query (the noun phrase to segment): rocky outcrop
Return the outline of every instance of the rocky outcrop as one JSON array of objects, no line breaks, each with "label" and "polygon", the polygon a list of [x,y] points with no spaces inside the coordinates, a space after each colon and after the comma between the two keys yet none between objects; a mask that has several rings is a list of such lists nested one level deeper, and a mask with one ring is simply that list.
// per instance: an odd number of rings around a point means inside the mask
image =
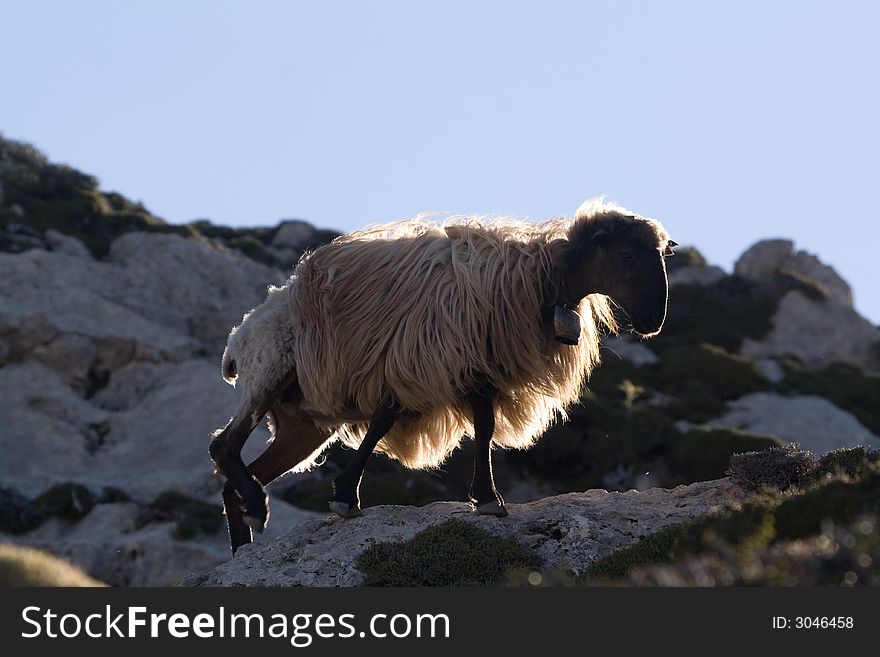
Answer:
[{"label": "rocky outcrop", "polygon": [[803,449],[821,455],[843,447],[863,446],[880,450],[880,439],[864,426],[851,414],[839,408],[826,399],[810,395],[804,395],[788,397],[773,393],[752,393],[731,402],[729,413],[707,424],[713,427],[724,427],[742,430],[750,433],[776,436],[788,442],[799,443]]},{"label": "rocky outcrop", "polygon": [[735,265],[734,274],[759,283],[766,283],[775,276],[782,274],[788,274],[816,284],[831,298],[843,305],[852,306],[852,292],[847,282],[837,274],[833,268],[821,262],[816,256],[803,251],[795,251],[793,241],[784,239],[760,240],[741,255]]},{"label": "rocky outcrop", "polygon": [[[266,285],[283,281],[281,273],[206,241],[165,234],[129,233],[113,242],[105,259],[98,260],[75,238],[49,230],[45,236],[53,249],[35,248],[16,254],[0,253],[0,416],[5,421],[0,437],[0,484],[30,498],[61,482],[76,482],[97,493],[109,487],[138,502],[99,504],[80,521],[54,518],[31,532],[6,539],[51,550],[75,562],[96,577],[111,584],[171,584],[183,574],[221,562],[228,554],[225,532],[184,541],[173,538],[174,523],[150,520],[137,510],[163,492],[176,491],[219,506],[219,480],[206,453],[211,431],[224,424],[237,402],[237,393],[219,377],[219,356],[230,327],[265,297]],[[249,443],[246,458],[254,458],[268,435],[262,428]],[[273,507],[283,516],[286,505],[280,501]]]},{"label": "rocky outcrop", "polygon": [[230,327],[264,298],[266,284],[279,282],[279,274],[239,255],[218,250],[203,242],[170,235],[132,233],[114,242],[108,260],[100,262],[83,253],[73,255],[36,249],[15,255],[0,253],[0,335],[4,367],[0,368],[0,413],[7,421],[0,443],[6,457],[0,461],[0,481],[25,493],[37,493],[51,483],[73,480],[123,488],[136,495],[154,495],[171,487],[198,495],[217,487],[205,452],[210,432],[224,423],[236,402],[236,393],[217,375],[219,355]]},{"label": "rocky outcrop", "polygon": [[793,356],[808,366],[818,368],[834,362],[841,362],[872,370],[880,368],[880,330],[858,314],[852,307],[852,293],[848,284],[830,267],[811,254],[794,250],[793,241],[779,239],[758,242],[745,252],[735,264],[734,274],[765,286],[781,290],[782,295],[773,319],[771,332],[760,340],[744,339],[740,354],[753,359]]},{"label": "rocky outcrop", "polygon": [[326,518],[301,524],[287,535],[260,545],[243,546],[233,559],[204,574],[187,577],[181,583],[192,586],[356,586],[364,577],[355,565],[355,559],[368,546],[380,542],[407,540],[426,528],[454,518],[464,520],[492,534],[514,537],[541,557],[546,571],[562,570],[578,574],[597,559],[614,550],[634,543],[647,535],[728,504],[743,501],[749,494],[727,478],[668,490],[662,489],[621,493],[594,490],[551,497],[524,504],[508,505],[511,514],[503,520],[475,514],[466,503],[440,502],[420,507],[380,506],[365,509],[363,516],[353,519]]},{"label": "rocky outcrop", "polygon": [[744,339],[740,354],[751,359],[793,356],[810,368],[819,368],[835,362],[843,362],[863,369],[874,370],[880,369],[880,330],[861,316],[851,307],[833,299],[815,300],[796,290],[791,290],[784,295],[772,320],[773,327],[769,334],[760,340]]}]

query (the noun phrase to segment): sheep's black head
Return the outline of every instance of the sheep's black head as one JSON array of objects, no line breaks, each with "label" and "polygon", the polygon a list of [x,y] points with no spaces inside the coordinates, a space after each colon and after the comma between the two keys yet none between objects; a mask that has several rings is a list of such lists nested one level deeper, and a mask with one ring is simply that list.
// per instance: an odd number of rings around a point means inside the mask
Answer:
[{"label": "sheep's black head", "polygon": [[625,312],[634,331],[644,338],[658,334],[666,318],[668,287],[664,258],[673,255],[672,247],[677,245],[658,222],[610,210],[577,219],[568,234],[572,249],[565,282],[568,294],[575,299],[594,293],[607,295]]}]

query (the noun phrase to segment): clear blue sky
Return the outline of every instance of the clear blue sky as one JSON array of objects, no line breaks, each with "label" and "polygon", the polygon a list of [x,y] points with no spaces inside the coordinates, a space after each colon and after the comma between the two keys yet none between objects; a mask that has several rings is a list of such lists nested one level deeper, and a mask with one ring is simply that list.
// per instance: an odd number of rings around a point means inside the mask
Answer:
[{"label": "clear blue sky", "polygon": [[880,323],[880,286],[876,285],[880,236],[876,198],[880,182],[880,2],[441,2],[58,2],[1,0],[0,5],[0,130],[8,137],[30,141],[54,158],[99,176],[103,187],[143,201],[153,212],[175,223],[202,217],[232,225],[272,224],[282,217],[299,217],[342,231],[431,209],[468,213],[508,213],[537,219],[571,213],[586,197],[604,194],[630,209],[662,220],[679,243],[696,245],[712,261],[727,268],[746,247],[760,238],[785,236],[834,265],[854,287],[857,308]]}]

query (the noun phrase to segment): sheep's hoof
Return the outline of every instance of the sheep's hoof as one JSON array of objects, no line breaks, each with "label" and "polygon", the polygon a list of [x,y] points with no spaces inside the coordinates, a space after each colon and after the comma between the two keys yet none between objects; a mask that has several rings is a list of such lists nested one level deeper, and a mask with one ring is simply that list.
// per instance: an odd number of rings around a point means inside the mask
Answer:
[{"label": "sheep's hoof", "polygon": [[362,515],[361,509],[357,504],[353,505],[339,501],[329,501],[329,507],[331,512],[345,518],[350,518],[357,517]]},{"label": "sheep's hoof", "polygon": [[482,515],[489,515],[499,517],[499,518],[508,516],[508,512],[505,507],[496,500],[476,505],[476,511]]}]

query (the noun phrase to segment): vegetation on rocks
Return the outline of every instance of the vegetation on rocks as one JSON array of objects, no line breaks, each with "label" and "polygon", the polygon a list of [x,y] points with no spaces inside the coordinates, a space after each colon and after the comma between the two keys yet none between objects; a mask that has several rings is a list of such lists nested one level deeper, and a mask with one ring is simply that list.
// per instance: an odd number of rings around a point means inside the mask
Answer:
[{"label": "vegetation on rocks", "polygon": [[234,249],[263,264],[283,269],[291,267],[303,252],[333,239],[338,233],[326,230],[313,230],[310,236],[290,254],[270,248],[272,240],[284,223],[273,227],[229,228],[201,220],[181,225],[170,224],[153,214],[140,202],[133,202],[119,193],[100,191],[98,179],[72,167],[53,163],[31,145],[0,136],[0,251],[22,251],[45,243],[44,236],[47,230],[54,230],[80,240],[96,259],[104,258],[109,252],[111,243],[123,234],[134,231],[168,233],[190,238],[206,239],[220,247]]},{"label": "vegetation on rocks", "polygon": [[374,544],[361,553],[355,565],[364,573],[364,586],[481,586],[498,584],[509,570],[516,569],[535,569],[540,567],[540,560],[528,549],[512,539],[495,536],[463,521],[453,519],[431,527],[404,542]]},{"label": "vegetation on rocks", "polygon": [[[784,558],[792,541],[801,541],[800,546],[805,549],[810,546],[824,550],[807,551],[811,558],[821,558],[823,574],[820,582],[840,584],[847,581],[853,559],[868,567],[880,557],[880,543],[871,536],[880,507],[880,456],[862,449],[839,450],[817,460],[794,448],[740,455],[732,466],[740,479],[762,488],[763,494],[738,508],[728,508],[701,518],[669,528],[596,562],[584,576],[583,583],[610,583],[624,581],[631,575],[641,580],[652,579],[643,573],[634,575],[635,570],[652,568],[659,564],[672,564],[672,571],[685,582],[691,575],[681,575],[702,558],[716,564],[723,563],[726,574],[715,584],[756,583],[763,578],[769,584],[777,575],[790,584],[814,583],[815,569],[810,569],[810,579],[803,582],[789,580],[797,569],[797,559],[787,564]],[[835,528],[842,528],[851,537],[843,542],[844,551],[826,550],[831,544]],[[783,465],[787,459],[790,464],[782,470],[788,477],[769,477],[768,463]],[[766,569],[759,575],[748,570],[765,561],[774,563],[773,569]],[[861,584],[877,580],[876,567]],[[873,529],[867,535],[862,530],[869,525]],[[783,490],[770,489],[770,483]]]},{"label": "vegetation on rocks", "polygon": [[[115,488],[104,488],[98,495],[83,485],[72,482],[65,482],[51,487],[31,500],[11,488],[0,488],[0,531],[16,535],[24,534],[38,527],[52,517],[68,522],[78,521],[86,515],[98,504],[131,501],[125,492]],[[222,528],[223,520],[220,506],[174,491],[167,491],[160,494],[151,502],[138,502],[143,511],[143,522],[175,521],[175,536],[180,539],[190,539],[200,534],[214,534]]]}]

